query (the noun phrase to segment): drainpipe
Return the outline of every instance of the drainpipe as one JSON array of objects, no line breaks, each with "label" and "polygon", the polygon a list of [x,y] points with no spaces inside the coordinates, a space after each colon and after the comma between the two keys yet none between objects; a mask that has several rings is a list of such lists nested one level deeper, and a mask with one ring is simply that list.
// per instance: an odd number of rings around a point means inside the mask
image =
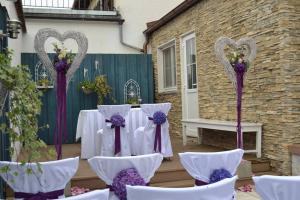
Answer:
[{"label": "drainpipe", "polygon": [[146,55],[148,52],[148,48],[149,40],[149,36],[147,33],[145,36],[146,39],[143,45],[143,51]]},{"label": "drainpipe", "polygon": [[123,35],[123,24],[124,20],[123,20],[119,22],[119,31],[120,39],[120,43],[125,46],[136,50],[140,52],[144,52],[144,49],[139,48],[124,42]]}]

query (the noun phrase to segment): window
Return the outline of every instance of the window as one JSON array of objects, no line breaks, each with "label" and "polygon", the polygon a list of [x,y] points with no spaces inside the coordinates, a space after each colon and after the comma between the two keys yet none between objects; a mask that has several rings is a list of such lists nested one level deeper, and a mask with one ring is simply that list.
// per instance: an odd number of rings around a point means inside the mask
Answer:
[{"label": "window", "polygon": [[158,49],[158,53],[159,83],[159,88],[160,92],[176,91],[176,67],[175,46],[175,41],[173,41],[165,45],[164,45]]},{"label": "window", "polygon": [[196,57],[195,42],[195,38],[191,38],[191,39],[186,40],[186,58],[187,76],[187,81],[188,89],[193,89],[197,88],[197,81],[196,64]]}]

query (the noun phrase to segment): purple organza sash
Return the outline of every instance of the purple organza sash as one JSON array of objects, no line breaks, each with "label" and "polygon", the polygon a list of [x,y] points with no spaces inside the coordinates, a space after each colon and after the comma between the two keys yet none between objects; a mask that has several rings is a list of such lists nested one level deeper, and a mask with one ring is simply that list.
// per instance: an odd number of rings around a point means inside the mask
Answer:
[{"label": "purple organza sash", "polygon": [[54,199],[58,199],[58,197],[64,195],[64,189],[60,190],[58,190],[50,192],[39,192],[35,194],[31,193],[17,192],[14,193],[15,198],[21,198],[25,200],[41,200]]},{"label": "purple organza sash", "polygon": [[[158,148],[158,152],[162,153],[161,152],[161,126],[160,124],[156,124],[155,134],[154,143],[154,151],[157,152],[157,146]],[[153,118],[152,117],[148,117],[149,120],[153,120]]]},{"label": "purple organza sash", "polygon": [[208,183],[197,179],[195,179],[195,185],[198,186],[208,185]]},{"label": "purple organza sash", "polygon": [[154,152],[159,152],[161,153],[162,146],[161,131],[161,125],[165,123],[167,118],[165,114],[163,112],[159,111],[158,111],[154,113],[153,117],[148,117],[149,120],[153,120],[153,122],[156,126],[155,132],[154,145]]},{"label": "purple organza sash", "polygon": [[239,63],[235,65],[235,69],[237,82],[237,148],[239,148],[243,149],[243,137],[241,129],[241,120],[242,98],[243,84],[244,76],[246,71],[246,67],[245,63]]},{"label": "purple organza sash", "polygon": [[62,155],[62,147],[63,137],[65,141],[66,139],[67,141],[67,123],[66,102],[66,71],[68,70],[69,66],[65,61],[58,61],[55,65],[55,66],[57,73],[57,79],[56,98],[57,102],[56,113],[56,125],[55,136],[54,141],[57,154],[57,160],[61,159]]},{"label": "purple organza sash", "polygon": [[[123,127],[124,129],[125,125],[125,121],[123,117],[119,115],[114,115],[110,120],[106,119],[105,121],[113,124],[111,126],[112,130],[114,127],[115,131],[115,148],[114,153],[115,155],[119,153],[120,151],[121,153],[121,136],[120,131],[121,129],[119,128]],[[114,117],[120,118],[116,121],[114,119]]]}]

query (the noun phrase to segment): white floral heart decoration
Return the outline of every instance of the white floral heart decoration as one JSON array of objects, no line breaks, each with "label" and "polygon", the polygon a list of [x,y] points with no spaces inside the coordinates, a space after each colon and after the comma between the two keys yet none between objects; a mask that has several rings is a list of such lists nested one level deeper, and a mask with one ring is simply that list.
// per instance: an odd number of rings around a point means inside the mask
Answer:
[{"label": "white floral heart decoration", "polygon": [[244,58],[246,62],[252,63],[256,56],[257,47],[254,39],[248,37],[242,38],[236,42],[233,40],[229,38],[225,37],[221,37],[216,41],[215,46],[215,51],[217,58],[221,63],[224,67],[227,75],[233,84],[236,89],[237,83],[236,78],[236,74],[231,64],[225,54],[224,50],[226,46],[237,49],[238,48],[242,47],[246,47],[247,51]]},{"label": "white floral heart decoration", "polygon": [[85,35],[82,33],[74,31],[68,31],[62,34],[61,34],[54,29],[47,28],[39,30],[35,37],[34,44],[35,51],[36,51],[38,56],[43,64],[48,70],[54,82],[55,85],[56,83],[56,71],[52,62],[46,52],[44,47],[45,43],[48,38],[54,38],[61,42],[62,44],[66,39],[71,39],[75,40],[78,46],[78,52],[74,58],[70,68],[67,72],[66,76],[67,80],[67,88],[70,81],[72,77],[76,71],[80,66],[80,65],[84,58],[87,52],[88,46],[88,41]]}]

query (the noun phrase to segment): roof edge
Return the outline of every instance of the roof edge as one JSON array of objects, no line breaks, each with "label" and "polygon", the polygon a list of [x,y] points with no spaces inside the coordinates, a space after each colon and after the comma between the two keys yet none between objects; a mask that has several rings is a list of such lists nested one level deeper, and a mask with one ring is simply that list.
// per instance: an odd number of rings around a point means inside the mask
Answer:
[{"label": "roof edge", "polygon": [[183,13],[194,5],[200,1],[201,0],[186,0],[180,4],[168,13],[161,18],[155,23],[144,31],[143,33],[147,35],[148,36],[150,35],[157,30],[166,24],[171,21],[178,16]]}]

